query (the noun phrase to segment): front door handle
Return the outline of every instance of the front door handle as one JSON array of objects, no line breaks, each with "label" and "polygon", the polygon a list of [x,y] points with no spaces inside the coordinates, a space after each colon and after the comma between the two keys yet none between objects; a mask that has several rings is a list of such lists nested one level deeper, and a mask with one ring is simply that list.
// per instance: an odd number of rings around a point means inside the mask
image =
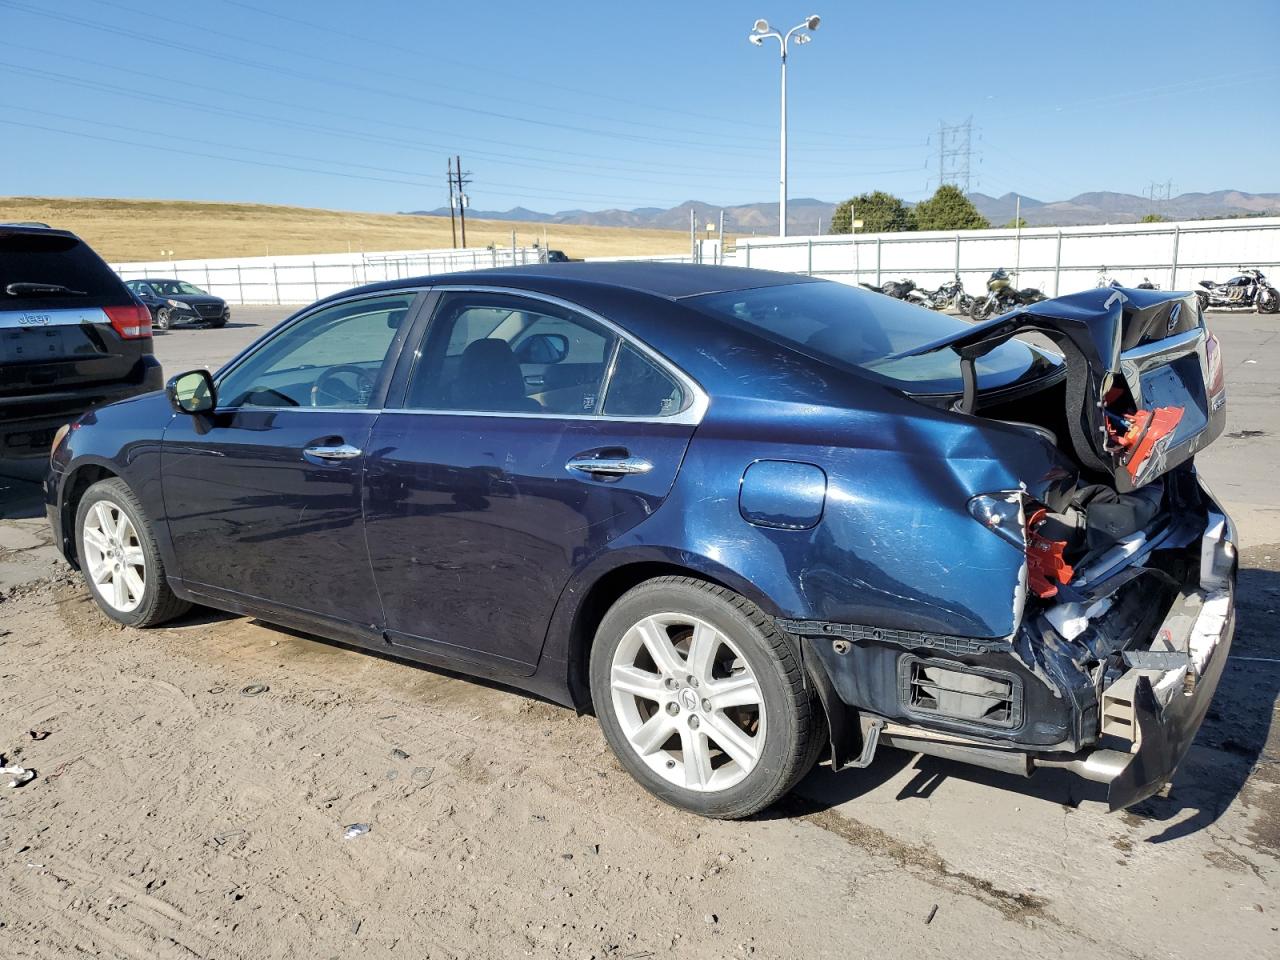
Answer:
[{"label": "front door handle", "polygon": [[619,457],[583,456],[570,459],[566,464],[567,470],[597,475],[622,476],[644,474],[653,469],[653,463],[639,457]]},{"label": "front door handle", "polygon": [[362,454],[362,450],[349,444],[344,443],[339,445],[329,446],[313,446],[305,448],[303,452],[306,456],[322,460],[335,461],[349,460],[358,457]]}]

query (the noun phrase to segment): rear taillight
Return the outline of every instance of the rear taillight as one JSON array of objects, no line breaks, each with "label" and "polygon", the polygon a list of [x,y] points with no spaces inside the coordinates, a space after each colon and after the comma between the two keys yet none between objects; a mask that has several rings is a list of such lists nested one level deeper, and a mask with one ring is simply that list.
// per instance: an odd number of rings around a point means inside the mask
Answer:
[{"label": "rear taillight", "polygon": [[123,339],[137,339],[148,338],[152,336],[151,314],[146,306],[134,305],[104,307],[103,310],[108,317],[115,332]]},{"label": "rear taillight", "polygon": [[1068,542],[1049,538],[1040,532],[1048,513],[1046,508],[1019,491],[1004,491],[999,493],[976,496],[969,501],[969,510],[972,516],[985,527],[1023,551],[1027,559],[1028,587],[1037,597],[1048,598],[1057,595],[1059,585],[1069,583],[1074,571],[1063,557]]}]

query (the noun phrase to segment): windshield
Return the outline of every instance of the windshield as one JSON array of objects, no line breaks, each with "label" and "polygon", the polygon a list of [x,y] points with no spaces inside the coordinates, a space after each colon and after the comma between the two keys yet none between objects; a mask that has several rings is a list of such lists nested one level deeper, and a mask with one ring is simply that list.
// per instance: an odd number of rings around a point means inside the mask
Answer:
[{"label": "windshield", "polygon": [[[878,294],[835,282],[803,282],[697,296],[683,302],[708,314],[735,323],[824,362],[855,366],[898,382],[912,393],[949,393],[961,390],[960,369],[956,355],[948,349],[913,357],[888,358],[969,328],[968,322]],[[1024,344],[1010,340],[976,361],[980,388],[1006,386],[1027,374],[1042,361]]]},{"label": "windshield", "polygon": [[169,280],[145,280],[158,295],[164,296],[187,295],[207,295],[206,292],[192,284],[183,281]]}]

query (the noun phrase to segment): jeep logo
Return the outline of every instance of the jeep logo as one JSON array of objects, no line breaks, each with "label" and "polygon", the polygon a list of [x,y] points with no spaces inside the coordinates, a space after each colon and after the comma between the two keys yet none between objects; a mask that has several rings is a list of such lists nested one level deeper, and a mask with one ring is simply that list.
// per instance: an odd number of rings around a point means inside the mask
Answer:
[{"label": "jeep logo", "polygon": [[48,314],[23,313],[18,318],[18,325],[23,326],[48,325],[52,320],[52,316]]}]

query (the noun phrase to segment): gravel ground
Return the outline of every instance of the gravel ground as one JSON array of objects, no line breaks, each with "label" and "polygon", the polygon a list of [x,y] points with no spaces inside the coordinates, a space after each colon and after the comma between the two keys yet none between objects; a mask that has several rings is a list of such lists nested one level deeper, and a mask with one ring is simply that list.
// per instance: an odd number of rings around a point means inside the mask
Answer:
[{"label": "gravel ground", "polygon": [[[52,551],[32,481],[39,468],[0,463],[0,639],[0,754],[37,770],[36,780],[17,790],[0,781],[0,957],[265,957],[893,957],[1274,957],[1280,952],[1280,726],[1275,723],[1280,677],[1280,513],[1270,476],[1280,462],[1274,388],[1280,353],[1274,318],[1214,317],[1225,344],[1231,397],[1229,433],[1200,458],[1205,471],[1236,517],[1244,539],[1237,641],[1209,718],[1169,793],[1121,815],[1107,815],[1098,787],[1052,772],[1024,780],[885,749],[870,769],[835,775],[819,767],[784,806],[748,823],[702,821],[651,801],[616,765],[591,719],[495,686],[356,651],[251,620],[202,612],[160,631],[124,630],[104,618]],[[281,313],[240,308],[247,325],[219,331],[174,331],[156,341],[167,370],[220,362]],[[368,824],[369,832],[344,840],[351,824]]]}]

